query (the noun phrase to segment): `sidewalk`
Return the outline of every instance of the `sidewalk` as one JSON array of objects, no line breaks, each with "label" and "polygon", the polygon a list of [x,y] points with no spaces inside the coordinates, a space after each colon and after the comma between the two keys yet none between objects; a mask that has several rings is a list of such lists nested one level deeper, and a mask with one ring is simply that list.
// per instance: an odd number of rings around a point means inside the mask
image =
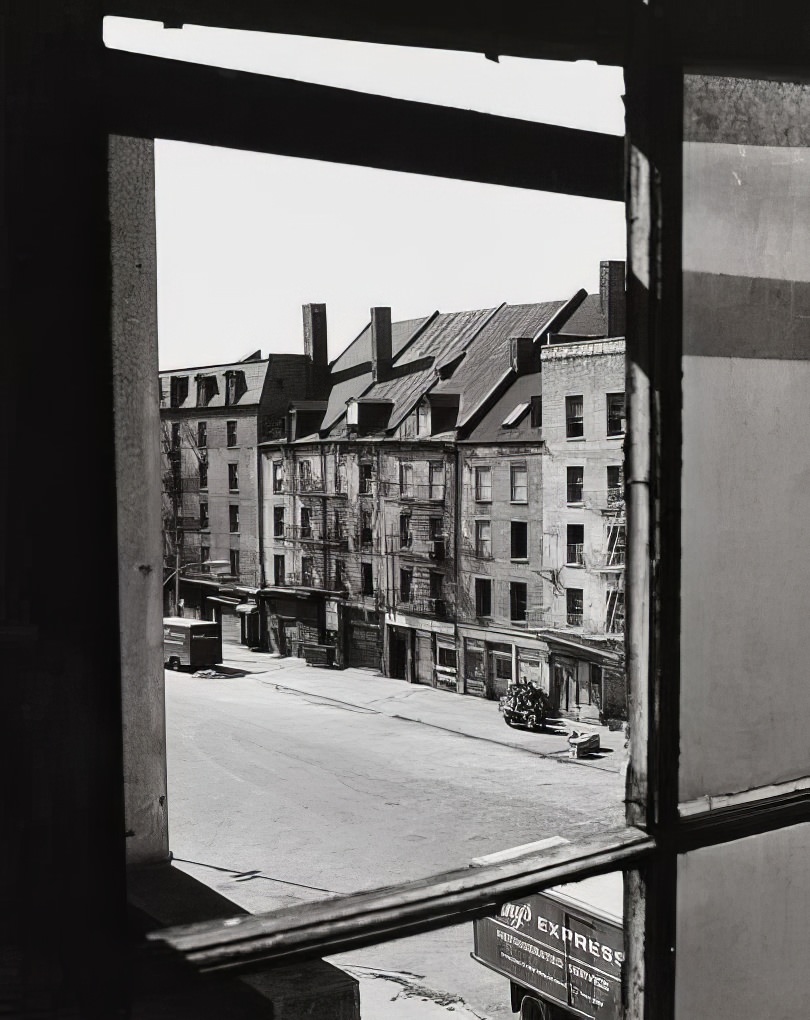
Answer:
[{"label": "sidewalk", "polygon": [[[223,648],[225,667],[243,670],[259,681],[287,691],[382,714],[404,721],[431,726],[466,737],[512,747],[566,764],[586,767],[614,773],[624,773],[627,761],[624,731],[610,731],[607,727],[561,719],[558,724],[550,722],[548,732],[532,733],[507,727],[495,702],[457,694],[382,676],[370,670],[348,668],[343,671],[307,666],[303,659],[279,658],[227,643]],[[570,758],[567,740],[572,730],[581,733],[599,733],[601,752],[582,759]]]}]

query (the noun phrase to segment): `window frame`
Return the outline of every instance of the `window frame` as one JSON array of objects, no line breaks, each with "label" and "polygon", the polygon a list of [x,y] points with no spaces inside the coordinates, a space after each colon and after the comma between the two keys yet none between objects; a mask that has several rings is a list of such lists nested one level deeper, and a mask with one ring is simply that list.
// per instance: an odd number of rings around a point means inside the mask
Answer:
[{"label": "window frame", "polygon": [[[492,465],[474,465],[474,501],[481,503],[492,503]],[[482,480],[485,476],[488,480],[487,485],[482,485]]]},{"label": "window frame", "polygon": [[[490,518],[481,518],[475,520],[474,525],[475,529],[474,554],[478,559],[489,560],[493,559],[492,546],[492,523]],[[485,538],[483,532],[485,527],[487,531]],[[485,546],[487,551],[483,551]]]},{"label": "window frame", "polygon": [[[642,643],[637,662],[631,663],[631,683],[646,697],[633,718],[631,737],[637,750],[634,798],[629,801],[628,818],[641,819],[654,835],[629,828],[587,851],[583,842],[569,852],[544,854],[540,864],[527,857],[509,873],[482,872],[471,876],[468,869],[453,888],[438,875],[415,890],[413,882],[380,896],[365,895],[362,906],[315,904],[292,930],[288,916],[251,918],[234,930],[229,919],[198,927],[197,932],[164,930],[154,934],[194,962],[202,958],[222,966],[243,965],[282,957],[287,960],[356,946],[370,940],[425,931],[486,913],[508,897],[576,877],[622,868],[633,869],[628,877],[629,941],[639,951],[648,904],[662,924],[647,930],[647,954],[631,957],[630,1012],[635,1017],[643,1014],[640,995],[664,1004],[657,1020],[674,1012],[672,982],[656,985],[649,974],[673,978],[669,952],[654,953],[656,946],[666,950],[674,938],[677,852],[685,845],[703,847],[712,837],[694,826],[679,829],[672,777],[677,778],[678,703],[677,650],[679,485],[676,471],[655,473],[656,495],[670,516],[654,520],[650,496],[650,474],[642,470],[653,446],[664,465],[677,465],[680,377],[677,366],[682,341],[678,287],[673,284],[680,269],[680,180],[679,173],[682,75],[660,59],[669,24],[665,10],[659,24],[652,26],[652,44],[629,70],[628,101],[632,125],[631,140],[647,131],[663,145],[646,147],[656,154],[648,197],[659,198],[666,228],[643,252],[643,269],[651,284],[635,306],[631,304],[628,349],[632,421],[630,488],[634,529],[628,537],[631,576],[638,600],[629,609],[632,624],[642,620],[639,608],[651,595],[653,622],[658,629],[655,653],[646,659],[646,625],[635,630]],[[654,536],[657,575],[664,579],[652,588],[645,551],[643,562],[639,551]],[[659,732],[646,713],[649,702],[658,704],[672,732]],[[661,102],[649,124],[637,117],[648,95]],[[734,821],[750,829],[757,821],[739,811]],[[719,842],[733,838],[728,823],[715,830]],[[659,398],[656,422],[650,421],[651,391]],[[651,667],[655,655],[665,666],[659,677]],[[631,201],[644,202],[642,189],[631,193]],[[482,881],[492,877],[492,887],[485,891]],[[649,762],[657,766],[647,780]],[[661,276],[673,285],[661,288]],[[655,819],[649,809],[654,802],[657,808]],[[641,364],[653,374],[645,378]],[[648,357],[652,348],[659,360]]]},{"label": "window frame", "polygon": [[[524,505],[529,503],[529,488],[528,465],[524,462],[510,463],[510,503]],[[524,477],[524,482],[522,486],[516,485],[516,477],[522,473]],[[520,491],[525,488],[525,493],[521,498]]]},{"label": "window frame", "polygon": [[238,425],[237,420],[226,420],[226,448],[233,448],[238,446]]},{"label": "window frame", "polygon": [[229,504],[229,534],[236,534],[240,532],[240,504]]},{"label": "window frame", "polygon": [[[475,576],[473,579],[473,587],[476,617],[480,619],[491,619],[493,615],[492,611],[493,599],[493,582],[491,577],[485,577]],[[486,600],[488,611],[482,613],[484,599],[480,597],[486,591]]]},{"label": "window frame", "polygon": [[[510,522],[510,560],[513,562],[529,561],[529,522],[524,519],[512,519]],[[515,548],[515,525],[522,526],[524,539],[523,546],[524,551],[521,555],[516,555]]]},{"label": "window frame", "polygon": [[[565,397],[565,419],[566,439],[577,440],[581,440],[585,438],[584,420],[584,394],[567,394]],[[574,415],[573,410],[579,404],[579,413]]]},{"label": "window frame", "polygon": [[[527,582],[523,581],[510,580],[509,585],[510,612],[509,617],[511,623],[517,623],[526,624],[528,620],[528,586]],[[521,589],[523,594],[523,606],[522,610],[517,610],[518,614],[522,612],[522,615],[516,615],[516,608],[520,600],[516,597]]]},{"label": "window frame", "polygon": [[227,466],[228,476],[228,492],[239,492],[239,484],[238,471],[239,467],[238,462],[229,462]]},{"label": "window frame", "polygon": [[[627,414],[626,393],[623,391],[608,391],[606,394],[606,419],[605,423],[606,431],[606,437],[611,438],[624,438],[626,431],[626,420]],[[621,397],[622,412],[621,415],[611,414],[611,404],[615,399]],[[621,423],[618,428],[611,428],[611,422],[617,420]]]}]

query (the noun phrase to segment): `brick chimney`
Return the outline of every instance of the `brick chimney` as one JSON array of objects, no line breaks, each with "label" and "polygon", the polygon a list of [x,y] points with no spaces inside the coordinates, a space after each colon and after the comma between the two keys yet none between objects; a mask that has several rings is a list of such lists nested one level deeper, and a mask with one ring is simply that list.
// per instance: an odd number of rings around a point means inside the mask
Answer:
[{"label": "brick chimney", "polygon": [[325,367],[328,363],[326,304],[306,304],[302,306],[303,320],[304,353],[312,362],[314,366]]},{"label": "brick chimney", "polygon": [[392,350],[391,311],[390,307],[372,307],[371,311],[371,347],[372,377],[375,382],[381,382],[391,377],[392,371]]},{"label": "brick chimney", "polygon": [[626,328],[625,309],[625,261],[612,260],[600,262],[600,307],[607,320],[607,337],[624,337]]},{"label": "brick chimney", "polygon": [[328,387],[328,357],[326,304],[306,304],[302,306],[303,320],[304,353],[310,364],[310,373],[309,396],[316,398],[324,396]]}]

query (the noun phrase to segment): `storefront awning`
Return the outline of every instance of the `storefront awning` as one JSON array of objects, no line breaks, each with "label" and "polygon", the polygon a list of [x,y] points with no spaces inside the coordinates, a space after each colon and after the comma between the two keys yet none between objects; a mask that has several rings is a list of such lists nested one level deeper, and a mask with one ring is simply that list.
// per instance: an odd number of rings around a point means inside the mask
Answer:
[{"label": "storefront awning", "polygon": [[236,612],[242,614],[248,614],[253,613],[258,611],[258,605],[255,603],[243,603],[236,606]]},{"label": "storefront awning", "polygon": [[208,601],[222,604],[234,608],[239,605],[239,600],[225,597],[208,596]]}]

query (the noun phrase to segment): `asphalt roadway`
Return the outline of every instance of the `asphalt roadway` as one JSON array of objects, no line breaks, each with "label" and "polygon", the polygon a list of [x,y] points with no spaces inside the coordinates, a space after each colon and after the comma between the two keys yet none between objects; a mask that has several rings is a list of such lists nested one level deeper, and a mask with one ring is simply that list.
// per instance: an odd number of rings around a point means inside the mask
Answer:
[{"label": "asphalt roadway", "polygon": [[[552,836],[573,838],[622,825],[624,785],[621,735],[610,734],[612,749],[587,765],[568,760],[565,734],[525,734],[507,729],[493,703],[409,685],[362,670],[331,671],[308,668],[301,660],[273,659],[230,646],[226,648],[226,677],[199,677],[166,672],[170,844],[176,864],[253,913],[291,906],[333,894],[360,891],[465,865],[473,858]],[[362,1020],[510,1018],[508,981],[471,960],[472,926],[467,925],[358,950],[332,959],[360,979]]]}]

